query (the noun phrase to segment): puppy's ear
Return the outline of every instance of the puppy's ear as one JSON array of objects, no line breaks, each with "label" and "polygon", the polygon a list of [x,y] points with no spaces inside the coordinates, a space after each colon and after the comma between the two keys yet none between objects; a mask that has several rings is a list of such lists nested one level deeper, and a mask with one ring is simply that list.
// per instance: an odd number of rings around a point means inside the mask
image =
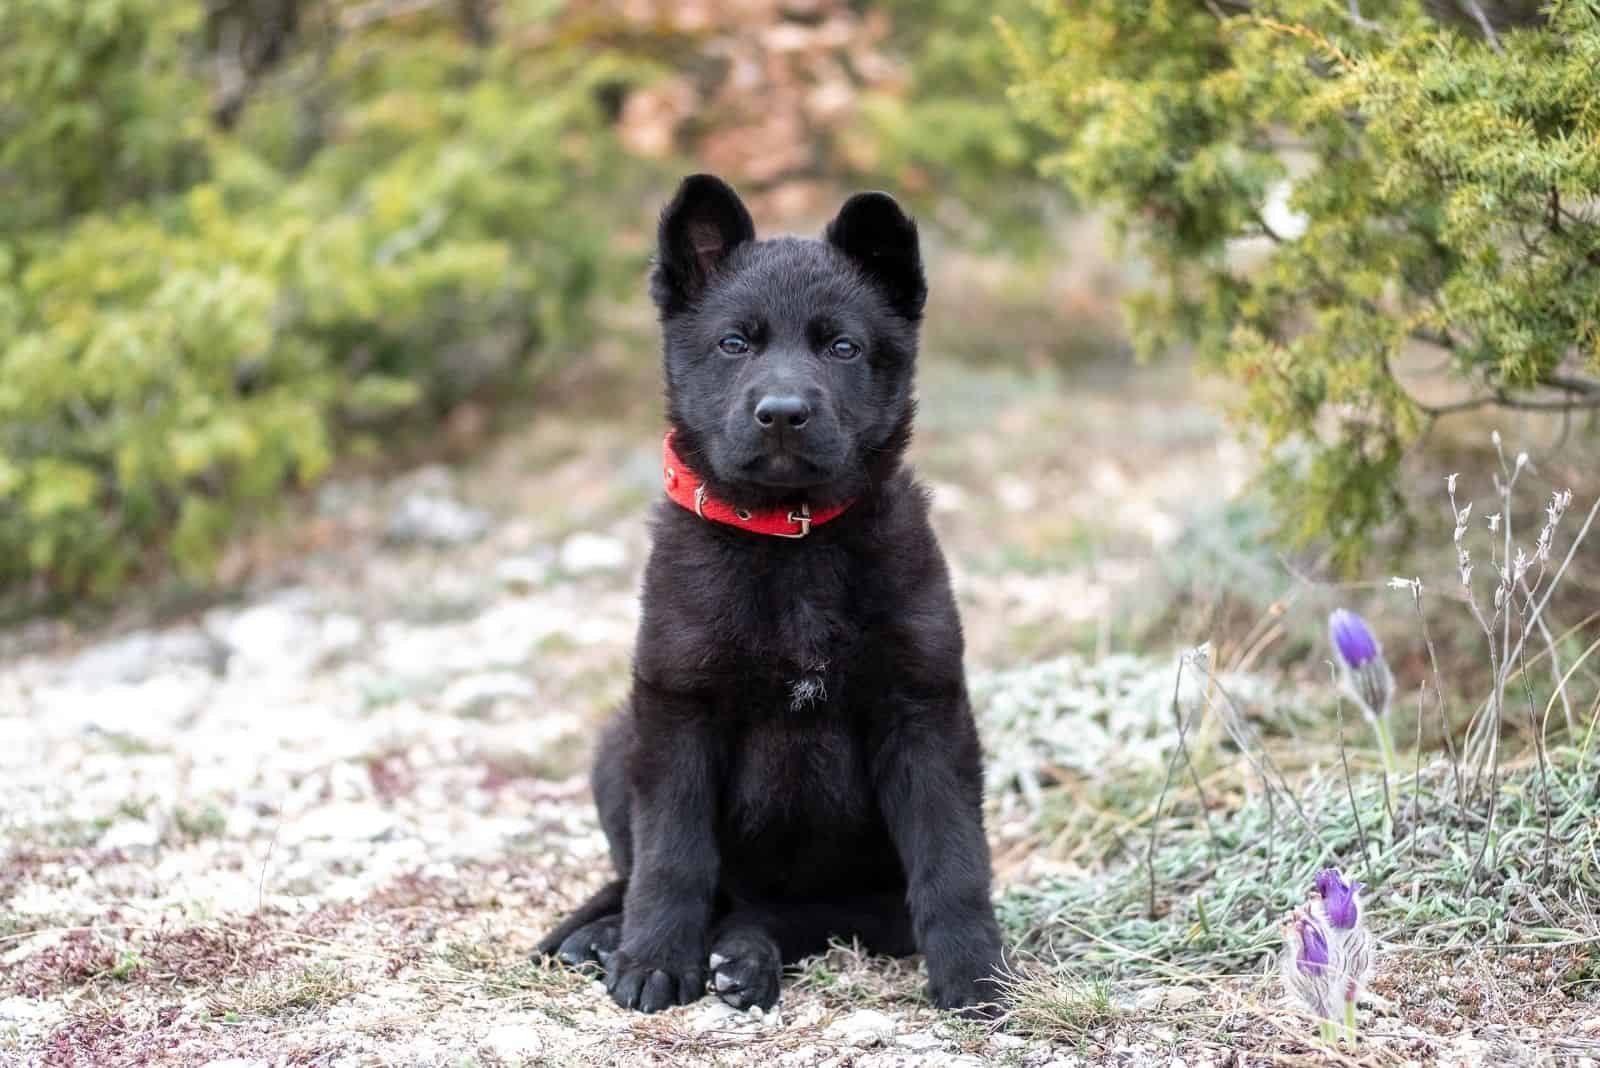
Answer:
[{"label": "puppy's ear", "polygon": [[884,192],[862,192],[848,199],[826,230],[826,239],[856,262],[887,294],[895,312],[915,322],[921,318],[927,291],[920,258],[918,237],[914,222],[902,212],[893,197]]},{"label": "puppy's ear", "polygon": [[755,238],[752,218],[734,190],[719,178],[705,173],[685,177],[672,201],[663,211],[659,225],[657,259],[651,282],[652,295],[664,316],[675,314],[698,298],[728,255],[738,246]]}]

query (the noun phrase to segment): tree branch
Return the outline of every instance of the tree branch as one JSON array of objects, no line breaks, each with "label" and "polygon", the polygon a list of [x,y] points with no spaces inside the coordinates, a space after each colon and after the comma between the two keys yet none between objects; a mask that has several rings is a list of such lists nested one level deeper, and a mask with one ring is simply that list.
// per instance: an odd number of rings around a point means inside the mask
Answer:
[{"label": "tree branch", "polygon": [[1586,395],[1600,395],[1600,381],[1596,381],[1552,372],[1541,376],[1538,380],[1539,384],[1571,393]]},{"label": "tree branch", "polygon": [[1504,54],[1504,50],[1500,42],[1495,29],[1477,0],[1459,0],[1460,5],[1478,24],[1491,48],[1498,54]]}]

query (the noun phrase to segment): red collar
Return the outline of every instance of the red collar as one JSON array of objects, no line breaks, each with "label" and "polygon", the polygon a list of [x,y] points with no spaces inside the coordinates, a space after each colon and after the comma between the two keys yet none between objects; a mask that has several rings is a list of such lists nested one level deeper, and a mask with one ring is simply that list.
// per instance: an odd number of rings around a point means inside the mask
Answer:
[{"label": "red collar", "polygon": [[803,538],[815,527],[836,518],[851,506],[851,501],[813,513],[805,502],[793,510],[782,508],[754,511],[737,508],[711,495],[707,487],[681,459],[673,447],[673,433],[669,431],[663,441],[663,477],[666,493],[674,502],[704,519],[755,533],[788,538]]}]

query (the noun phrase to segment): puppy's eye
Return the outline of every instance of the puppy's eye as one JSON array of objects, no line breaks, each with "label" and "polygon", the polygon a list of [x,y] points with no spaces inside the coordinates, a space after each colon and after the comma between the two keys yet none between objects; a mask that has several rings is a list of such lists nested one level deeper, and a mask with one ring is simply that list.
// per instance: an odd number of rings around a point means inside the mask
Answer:
[{"label": "puppy's eye", "polygon": [[842,360],[853,359],[861,353],[861,346],[851,339],[842,337],[832,342],[828,351],[835,357]]},{"label": "puppy's eye", "polygon": [[719,339],[718,346],[722,352],[731,355],[742,355],[750,352],[750,346],[748,342],[743,336],[736,334],[730,334]]}]

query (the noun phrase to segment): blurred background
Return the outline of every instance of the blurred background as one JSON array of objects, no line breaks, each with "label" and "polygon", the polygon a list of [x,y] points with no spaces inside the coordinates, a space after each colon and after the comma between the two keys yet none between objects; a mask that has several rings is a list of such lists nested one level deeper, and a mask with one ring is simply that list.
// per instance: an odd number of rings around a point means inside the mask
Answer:
[{"label": "blurred background", "polygon": [[[893,190],[922,220],[933,277],[919,460],[971,568],[1027,578],[1071,573],[1063,632],[1006,646],[1025,656],[1071,640],[1130,638],[1190,600],[1206,615],[1254,590],[1285,550],[1313,577],[1344,579],[1415,544],[1419,521],[1442,522],[1441,473],[1489,462],[1488,429],[1532,454],[1543,490],[1581,479],[1597,402],[1592,158],[1559,149],[1594,120],[1551,86],[1497,98],[1435,78],[1416,41],[1468,42],[1483,31],[1451,8],[1384,4],[1368,16],[1291,3],[1277,14],[1098,4],[733,0],[349,0],[18,0],[0,18],[0,581],[6,616],[109,603],[132,582],[152,599],[215,595],[327,529],[293,522],[329,481],[524,450],[577,410],[587,413],[564,446],[597,460],[601,423],[645,448],[657,429],[654,344],[643,282],[657,208],[684,171],[716,171],[740,188],[766,232],[816,232],[843,195],[862,186]],[[1581,5],[1557,5],[1557,24],[1515,5],[1490,5],[1491,24],[1539,43],[1590,31]],[[1158,559],[1171,598],[1128,606],[1107,597]],[[525,520],[583,524],[582,501],[539,500]],[[1498,138],[1530,158],[1494,164],[1483,149]],[[547,463],[500,476],[508,500]],[[1358,73],[1337,41],[1371,54]]]},{"label": "blurred background", "polygon": [[[931,281],[912,462],[927,485],[964,616],[975,697],[993,759],[991,825],[1014,934],[1076,953],[1043,874],[1107,874],[1071,906],[1122,909],[1079,946],[1094,969],[1138,968],[1132,958],[1095,958],[1145,906],[1130,839],[1158,819],[1176,651],[1207,643],[1246,719],[1292,774],[1330,766],[1327,612],[1361,607],[1385,641],[1402,696],[1443,675],[1458,703],[1420,714],[1402,699],[1394,733],[1431,753],[1463,734],[1499,669],[1466,598],[1492,610],[1500,568],[1553,524],[1535,588],[1555,574],[1600,489],[1600,110],[1594,107],[1600,16],[1591,3],[1262,0],[5,0],[0,18],[0,737],[11,740],[0,940],[94,919],[113,907],[319,910],[352,900],[375,940],[412,938],[404,909],[434,909],[462,940],[428,966],[505,978],[533,925],[521,907],[552,911],[583,888],[525,853],[601,868],[580,774],[596,726],[625,691],[663,425],[657,335],[644,284],[658,211],[683,173],[715,171],[741,191],[763,233],[817,233],[849,191],[886,188],[918,217]],[[1570,742],[1594,721],[1598,539],[1579,545],[1537,632],[1529,698]],[[1151,954],[1203,944],[1205,968],[1253,968],[1296,890],[1272,877],[1272,845],[1247,934],[1189,937],[1203,883],[1185,884],[1160,924],[1140,926]],[[1218,808],[1259,801],[1235,736],[1211,720],[1195,742]],[[126,939],[88,939],[76,981],[52,958],[17,980],[34,998],[60,997],[115,968]],[[1422,579],[1436,672],[1409,592],[1386,588],[1392,576]],[[1203,793],[1182,802],[1191,847],[1211,806]],[[1351,731],[1357,773],[1378,767],[1372,739]],[[308,999],[349,993],[317,971]],[[1526,714],[1505,727],[1525,760]],[[1469,921],[1514,940],[1499,913]],[[38,1034],[78,1026],[64,1007]]]}]

